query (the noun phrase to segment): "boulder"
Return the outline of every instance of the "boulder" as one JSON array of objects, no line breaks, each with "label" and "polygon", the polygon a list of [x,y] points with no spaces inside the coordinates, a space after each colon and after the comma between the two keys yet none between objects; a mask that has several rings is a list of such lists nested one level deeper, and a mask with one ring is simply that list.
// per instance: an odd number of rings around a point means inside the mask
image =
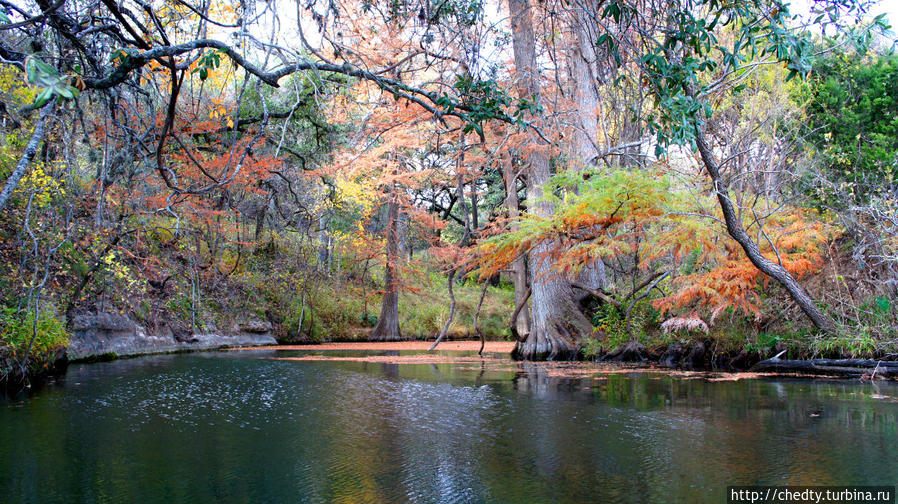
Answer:
[{"label": "boulder", "polygon": [[648,352],[645,347],[641,343],[634,341],[630,341],[616,349],[602,358],[603,361],[620,362],[644,362],[649,360]]},{"label": "boulder", "polygon": [[676,368],[680,363],[686,351],[685,347],[681,343],[676,343],[667,348],[659,360],[660,365],[670,368]]},{"label": "boulder", "polygon": [[690,349],[688,354],[682,361],[682,367],[689,369],[704,369],[706,366],[706,350],[704,342],[696,342]]},{"label": "boulder", "polygon": [[247,320],[238,324],[239,331],[252,334],[265,334],[270,333],[273,329],[272,324],[266,320],[252,319]]}]

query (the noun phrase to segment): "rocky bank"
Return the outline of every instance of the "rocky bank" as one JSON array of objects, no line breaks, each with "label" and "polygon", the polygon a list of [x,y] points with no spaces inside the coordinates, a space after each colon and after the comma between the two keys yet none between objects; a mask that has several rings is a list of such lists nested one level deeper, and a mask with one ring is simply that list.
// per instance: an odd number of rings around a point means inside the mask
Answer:
[{"label": "rocky bank", "polygon": [[70,341],[67,351],[67,358],[74,361],[132,356],[155,353],[206,350],[231,347],[272,345],[277,343],[272,333],[272,327],[269,322],[252,319],[237,324],[226,330],[214,328],[201,332],[175,329],[165,326],[150,331],[124,315],[106,312],[76,315],[73,320]]}]

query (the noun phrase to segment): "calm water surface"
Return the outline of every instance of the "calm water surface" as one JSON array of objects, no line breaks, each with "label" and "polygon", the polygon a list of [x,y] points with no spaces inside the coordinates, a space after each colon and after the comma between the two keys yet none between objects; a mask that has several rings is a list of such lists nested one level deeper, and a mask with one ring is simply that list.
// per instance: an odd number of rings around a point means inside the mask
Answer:
[{"label": "calm water surface", "polygon": [[271,360],[272,350],[154,357],[72,366],[62,380],[26,398],[0,399],[0,503],[150,503],[435,502],[724,502],[727,484],[895,484],[898,480],[898,387],[890,384],[780,380],[717,382],[644,374],[578,379],[552,377],[540,366],[524,366],[518,370],[478,369],[478,363],[403,365],[355,362],[303,362]]}]

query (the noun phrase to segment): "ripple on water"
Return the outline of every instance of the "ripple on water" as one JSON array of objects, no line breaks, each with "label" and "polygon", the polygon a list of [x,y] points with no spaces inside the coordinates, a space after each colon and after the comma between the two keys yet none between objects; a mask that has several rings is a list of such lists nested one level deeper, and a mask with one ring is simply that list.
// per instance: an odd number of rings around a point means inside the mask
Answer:
[{"label": "ripple on water", "polygon": [[7,502],[336,502],[715,502],[727,484],[790,481],[879,483],[898,480],[898,417],[893,404],[868,397],[873,393],[894,399],[895,389],[785,381],[740,383],[685,381],[668,377],[646,379],[617,375],[597,380],[554,376],[535,366],[484,380],[476,366],[447,364],[442,367],[391,368],[381,363],[276,361],[244,355],[212,356],[190,355],[72,366],[63,385],[0,409],[0,422],[11,435],[0,435],[0,452],[21,454],[17,463],[0,458],[0,487]]}]

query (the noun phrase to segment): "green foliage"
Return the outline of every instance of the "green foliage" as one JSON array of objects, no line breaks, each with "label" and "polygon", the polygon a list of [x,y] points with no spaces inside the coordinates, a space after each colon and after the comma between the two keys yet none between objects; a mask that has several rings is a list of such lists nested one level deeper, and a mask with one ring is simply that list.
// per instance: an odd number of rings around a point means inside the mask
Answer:
[{"label": "green foliage", "polygon": [[745,348],[750,352],[755,352],[768,353],[785,339],[782,335],[772,333],[762,332],[758,334],[756,343],[746,343]]},{"label": "green foliage", "polygon": [[599,338],[586,338],[584,352],[586,357],[591,357],[614,349],[630,341],[636,341],[648,346],[657,342],[659,337],[658,326],[660,314],[653,306],[650,299],[644,299],[635,303],[630,310],[629,325],[626,316],[626,308],[622,309],[607,303],[601,305],[591,321],[604,336]]},{"label": "green foliage", "polygon": [[165,305],[168,313],[184,322],[189,323],[192,321],[193,305],[190,296],[180,293],[178,293],[168,299]]},{"label": "green foliage", "polygon": [[[642,83],[654,102],[654,109],[644,118],[650,132],[656,136],[656,155],[661,156],[670,144],[694,146],[695,131],[712,113],[711,93],[717,86],[712,72],[736,73],[759,59],[771,58],[786,65],[789,71],[788,80],[798,75],[805,75],[811,68],[814,52],[811,34],[792,27],[799,24],[789,12],[787,3],[781,1],[747,0],[733,2],[717,0],[687,0],[667,12],[666,27],[659,38],[653,32],[642,35],[655,39],[645,45],[648,49],[637,58],[642,70]],[[843,18],[863,13],[868,2],[857,1],[824,3],[822,9],[815,6],[810,12],[818,16],[817,23],[824,28],[833,25],[841,28]],[[600,14],[602,18],[615,23],[641,17],[637,6],[622,0],[606,1]],[[847,34],[857,46],[865,47],[869,44],[871,28],[888,28],[883,17],[879,16],[869,25]],[[620,41],[607,34],[596,39],[599,44],[621,65]],[[735,41],[720,35],[724,33],[734,33]]]},{"label": "green foliage", "polygon": [[[683,203],[684,196],[673,189],[668,176],[653,170],[610,169],[592,172],[569,170],[555,175],[545,191],[545,198],[553,203],[556,212],[549,218],[542,218],[532,214],[525,214],[516,223],[517,229],[482,241],[481,249],[485,275],[494,274],[512,262],[520,253],[545,240],[551,240],[555,249],[553,255],[558,270],[578,272],[582,265],[599,256],[609,259],[639,251],[645,257],[659,255],[657,247],[645,240],[649,229],[655,228],[654,239],[663,240],[663,247],[678,249],[686,245],[691,249],[696,246],[691,237],[702,223],[685,215],[677,215],[672,211],[686,208]],[[663,233],[666,228],[677,233]]]},{"label": "green foliage", "polygon": [[851,333],[843,333],[833,337],[826,337],[817,339],[812,346],[821,357],[835,358],[852,357],[871,357],[875,355],[877,351],[881,346],[869,331],[864,330],[861,328],[852,328]]},{"label": "green foliage", "polygon": [[[449,315],[449,303],[434,302],[428,303],[417,303],[413,294],[406,294],[400,297],[400,326],[403,336],[418,339],[430,338],[440,333]],[[450,329],[451,332],[458,331],[460,319],[459,314],[457,314]]]},{"label": "green foliage", "polygon": [[26,64],[26,75],[30,84],[43,88],[37,96],[33,105],[36,108],[41,107],[55,97],[60,101],[66,99],[73,100],[80,95],[80,89],[69,84],[69,79],[60,75],[56,69],[33,56],[27,59]]},{"label": "green foliage", "polygon": [[303,309],[303,300],[300,296],[295,296],[284,320],[284,330],[289,334],[294,334],[298,332],[302,322],[302,333],[308,335],[315,341],[341,340],[357,338],[361,332],[360,328],[363,322],[363,299],[353,293],[351,289],[342,289],[338,292],[333,284],[321,284],[311,291]]},{"label": "green foliage", "polygon": [[0,343],[11,349],[12,353],[16,355],[23,355],[32,339],[31,354],[36,355],[46,354],[68,345],[69,339],[63,323],[58,317],[51,313],[43,312],[38,318],[35,334],[35,313],[31,311],[26,312],[9,306],[1,306],[0,311]]},{"label": "green foliage", "polygon": [[807,118],[802,132],[821,154],[824,174],[832,186],[809,182],[812,190],[811,195],[822,205],[833,205],[833,195],[847,196],[849,201],[839,197],[843,206],[853,200],[864,202],[874,195],[890,193],[896,189],[896,177],[898,170],[898,55],[884,55],[864,57],[852,52],[841,52],[816,62],[812,76],[795,94],[798,99],[806,103]]},{"label": "green foliage", "polygon": [[132,57],[137,54],[136,50],[132,48],[121,48],[123,49],[118,49],[112,52],[109,59],[110,62],[120,65],[125,63]]},{"label": "green foliage", "polygon": [[618,347],[632,339],[630,331],[627,330],[623,315],[619,309],[609,304],[604,304],[593,317],[592,322],[605,337],[598,338],[590,337],[585,339],[584,344],[584,355],[588,358],[598,355]]},{"label": "green foliage", "polygon": [[[466,122],[463,129],[464,133],[474,131],[482,138],[484,137],[483,126],[484,122],[504,115],[504,109],[511,104],[511,98],[499,85],[495,79],[476,80],[469,75],[463,74],[457,74],[454,86],[460,95],[464,97],[463,104],[468,110],[463,115]],[[436,99],[435,104],[449,113],[456,111],[456,101],[446,93]],[[516,115],[519,120],[525,108],[534,110],[537,106],[526,100],[522,100]]]},{"label": "green foliage", "polygon": [[885,315],[889,314],[891,311],[891,304],[889,299],[884,296],[880,296],[875,299],[875,310],[879,313]]},{"label": "green foliage", "polygon": [[[435,272],[429,272],[427,279],[420,281],[426,285],[438,285],[438,288],[427,287],[424,292],[413,293],[409,292],[400,296],[400,327],[405,337],[420,339],[432,338],[441,332],[449,315],[451,302],[445,285],[445,278]],[[514,296],[513,287],[488,287],[478,320],[478,326],[485,336],[490,339],[504,338],[510,335],[508,329],[509,316],[514,309]],[[474,325],[474,319],[483,285],[470,279],[455,284],[456,312],[449,330],[449,336],[473,337],[477,334]]]},{"label": "green foliage", "polygon": [[217,69],[220,65],[222,56],[227,54],[224,49],[217,49],[204,55],[197,60],[196,67],[191,71],[191,75],[196,75],[197,73],[201,81],[205,81],[209,76],[212,70]]}]

